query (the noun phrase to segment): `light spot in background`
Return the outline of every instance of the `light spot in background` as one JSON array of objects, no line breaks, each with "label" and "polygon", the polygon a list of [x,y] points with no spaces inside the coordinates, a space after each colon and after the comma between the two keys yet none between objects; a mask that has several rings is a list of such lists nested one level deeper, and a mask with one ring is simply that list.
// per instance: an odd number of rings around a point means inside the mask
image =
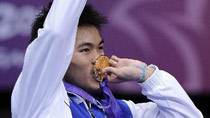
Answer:
[{"label": "light spot in background", "polygon": [[28,36],[30,35],[32,20],[33,22],[34,17],[38,10],[32,6],[25,5],[19,8],[20,7],[17,7],[13,4],[5,2],[0,2],[0,42],[3,41],[9,40],[18,35],[23,36]]},{"label": "light spot in background", "polygon": [[13,49],[9,51],[9,50],[3,47],[0,47],[0,70],[3,71],[7,71],[12,68],[16,67],[18,68],[22,68],[24,56],[24,52],[20,50],[16,49]]}]

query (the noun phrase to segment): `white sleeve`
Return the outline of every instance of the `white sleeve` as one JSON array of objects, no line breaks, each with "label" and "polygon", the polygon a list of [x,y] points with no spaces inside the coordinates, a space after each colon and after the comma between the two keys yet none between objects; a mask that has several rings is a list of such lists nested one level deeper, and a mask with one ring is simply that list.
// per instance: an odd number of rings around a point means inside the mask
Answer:
[{"label": "white sleeve", "polygon": [[48,105],[52,102],[55,97],[55,92],[58,88],[69,65],[72,57],[74,48],[77,29],[78,21],[87,0],[54,0],[54,1],[45,21],[43,29],[39,29],[38,33],[38,37],[29,45],[26,51],[23,68],[21,73],[19,77],[13,90],[12,97],[12,114],[14,117],[23,118],[38,117],[38,114],[42,112],[42,110],[47,108]]},{"label": "white sleeve", "polygon": [[189,97],[174,77],[168,73],[164,71],[159,70],[156,66],[152,66],[156,69],[154,73],[148,80],[141,84],[138,84],[142,87],[142,91],[143,95],[148,96],[146,97],[154,102],[142,103],[140,103],[136,104],[131,101],[125,101],[128,105],[134,118],[203,118],[202,113],[198,110]]}]

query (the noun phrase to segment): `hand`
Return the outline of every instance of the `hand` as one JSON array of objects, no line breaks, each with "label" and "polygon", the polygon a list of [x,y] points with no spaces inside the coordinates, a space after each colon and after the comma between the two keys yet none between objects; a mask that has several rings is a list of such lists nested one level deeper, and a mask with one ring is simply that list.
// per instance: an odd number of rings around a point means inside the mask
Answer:
[{"label": "hand", "polygon": [[143,63],[140,61],[131,59],[123,58],[118,58],[118,57],[113,55],[110,59],[109,62],[111,66],[112,67],[108,67],[103,70],[103,73],[108,73],[107,79],[108,77],[109,82],[118,82],[133,81],[137,81],[137,80],[140,76],[142,72],[141,68],[135,67],[137,66],[142,67]]}]

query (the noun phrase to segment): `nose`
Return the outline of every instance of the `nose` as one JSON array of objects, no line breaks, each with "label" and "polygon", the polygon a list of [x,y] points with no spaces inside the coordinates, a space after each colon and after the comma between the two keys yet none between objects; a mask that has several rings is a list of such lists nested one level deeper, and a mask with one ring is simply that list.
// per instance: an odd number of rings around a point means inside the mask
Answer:
[{"label": "nose", "polygon": [[103,53],[102,52],[94,51],[93,55],[92,56],[92,64],[94,65],[96,61],[99,56],[103,55]]}]

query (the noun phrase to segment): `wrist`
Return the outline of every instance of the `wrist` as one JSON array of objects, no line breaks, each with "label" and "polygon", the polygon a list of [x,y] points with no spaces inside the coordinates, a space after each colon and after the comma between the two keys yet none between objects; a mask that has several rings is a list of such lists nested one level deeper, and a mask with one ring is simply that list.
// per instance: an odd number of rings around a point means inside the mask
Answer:
[{"label": "wrist", "polygon": [[142,66],[138,68],[142,69],[141,70],[141,72],[140,76],[137,81],[139,83],[144,83],[142,82],[146,81],[146,73],[147,69],[146,71],[147,65],[143,62],[142,61]]},{"label": "wrist", "polygon": [[151,77],[151,75],[156,71],[154,69],[149,66],[146,66],[146,80]]},{"label": "wrist", "polygon": [[151,77],[151,76],[155,71],[156,70],[151,67],[146,65],[148,64],[143,63],[143,66],[141,68],[142,71],[140,76],[137,81],[139,83],[144,83],[147,79]]},{"label": "wrist", "polygon": [[146,66],[148,65],[143,62],[137,61],[136,62],[134,65],[135,67],[140,69],[141,71],[140,70],[141,74],[139,74],[139,78],[137,80],[138,83],[142,83],[146,81],[147,79],[151,77],[151,76],[155,71],[156,70],[149,65],[150,66]]}]

